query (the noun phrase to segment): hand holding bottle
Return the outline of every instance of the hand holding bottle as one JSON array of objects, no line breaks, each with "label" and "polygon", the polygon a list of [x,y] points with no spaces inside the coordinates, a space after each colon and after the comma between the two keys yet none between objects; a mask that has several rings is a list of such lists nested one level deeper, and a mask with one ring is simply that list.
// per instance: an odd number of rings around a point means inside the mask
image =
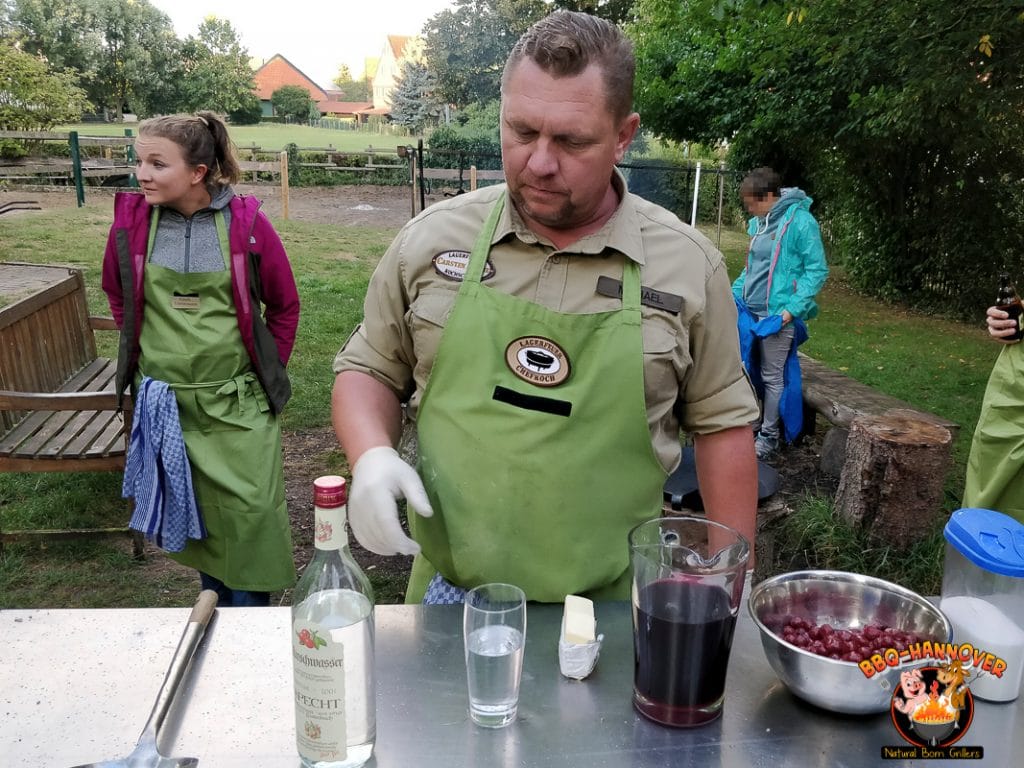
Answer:
[{"label": "hand holding bottle", "polygon": [[1023,306],[1020,298],[1011,282],[1008,272],[1002,272],[999,277],[999,288],[995,305],[988,308],[986,314],[986,322],[990,336],[1003,343],[1014,343],[1020,341],[1023,336],[1020,322]]},{"label": "hand holding bottle", "polygon": [[414,555],[420,551],[419,545],[404,534],[398,515],[397,499],[405,498],[412,509],[426,518],[433,514],[425,489],[416,471],[400,457],[396,450],[388,446],[378,446],[367,451],[360,456],[352,470],[352,489],[348,507],[349,520],[353,534],[364,548],[381,555],[407,554]]}]

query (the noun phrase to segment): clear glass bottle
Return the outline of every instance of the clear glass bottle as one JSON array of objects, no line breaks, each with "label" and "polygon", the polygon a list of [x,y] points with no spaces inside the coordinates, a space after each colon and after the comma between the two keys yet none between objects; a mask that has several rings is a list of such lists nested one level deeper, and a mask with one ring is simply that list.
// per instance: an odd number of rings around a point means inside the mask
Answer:
[{"label": "clear glass bottle", "polygon": [[1010,280],[1009,274],[1005,271],[999,274],[999,288],[995,306],[1008,313],[1009,317],[1017,321],[1017,331],[1013,334],[1002,339],[1008,341],[1020,341],[1024,335],[1024,330],[1021,326],[1022,302]]},{"label": "clear glass bottle", "polygon": [[347,490],[344,478],[337,476],[323,476],[314,481],[315,527],[315,554],[294,589],[292,604],[292,646],[297,748],[304,768],[352,768],[363,765],[371,756],[375,740],[374,621],[374,601],[371,584],[352,556],[348,546],[346,506]]}]

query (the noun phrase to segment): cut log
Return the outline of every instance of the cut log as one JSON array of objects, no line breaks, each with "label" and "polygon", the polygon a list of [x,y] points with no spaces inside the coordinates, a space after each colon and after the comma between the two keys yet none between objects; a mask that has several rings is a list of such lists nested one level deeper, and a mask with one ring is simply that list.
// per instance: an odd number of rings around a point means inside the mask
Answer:
[{"label": "cut log", "polygon": [[905,548],[931,531],[941,511],[945,478],[951,462],[952,434],[945,427],[923,419],[914,411],[895,409],[878,416],[860,416],[852,422],[846,448],[846,457],[837,491],[835,507],[837,514],[848,523],[867,531],[871,540],[879,544]]}]

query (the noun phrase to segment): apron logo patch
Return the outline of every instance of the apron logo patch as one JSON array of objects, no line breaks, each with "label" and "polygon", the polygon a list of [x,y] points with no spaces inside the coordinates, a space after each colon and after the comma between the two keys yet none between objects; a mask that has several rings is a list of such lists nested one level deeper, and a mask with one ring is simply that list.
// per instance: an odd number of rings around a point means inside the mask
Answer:
[{"label": "apron logo patch", "polygon": [[[432,261],[435,271],[440,275],[450,280],[461,282],[464,278],[470,259],[469,251],[453,250],[439,253],[433,257]],[[484,281],[494,276],[495,270],[491,260],[486,260],[480,281]]]},{"label": "apron logo patch", "polygon": [[171,308],[178,310],[198,310],[200,307],[200,298],[198,294],[185,294],[173,293],[171,300]]},{"label": "apron logo patch", "polygon": [[537,386],[548,387],[558,386],[566,380],[570,373],[570,363],[566,354],[554,341],[541,337],[529,336],[516,339],[507,346],[505,354],[506,363],[512,372],[521,379]]}]

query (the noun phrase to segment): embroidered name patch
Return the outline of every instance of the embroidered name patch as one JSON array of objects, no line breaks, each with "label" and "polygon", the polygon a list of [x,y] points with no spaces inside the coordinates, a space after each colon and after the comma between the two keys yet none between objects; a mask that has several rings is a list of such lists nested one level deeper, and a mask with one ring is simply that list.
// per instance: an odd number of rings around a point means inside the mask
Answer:
[{"label": "embroidered name patch", "polygon": [[187,310],[191,311],[200,309],[200,298],[198,294],[181,294],[175,293],[171,299],[171,308],[178,310]]},{"label": "embroidered name patch", "polygon": [[555,342],[543,337],[528,336],[516,339],[507,346],[505,354],[506,363],[512,372],[521,379],[537,386],[550,387],[558,386],[566,380],[570,373],[570,363],[566,354]]},{"label": "embroidered name patch", "polygon": [[[439,253],[433,257],[432,261],[435,271],[440,275],[450,280],[461,282],[464,278],[470,259],[470,253],[466,251],[453,250]],[[481,282],[494,276],[495,269],[489,258],[485,263],[481,278]]]}]

